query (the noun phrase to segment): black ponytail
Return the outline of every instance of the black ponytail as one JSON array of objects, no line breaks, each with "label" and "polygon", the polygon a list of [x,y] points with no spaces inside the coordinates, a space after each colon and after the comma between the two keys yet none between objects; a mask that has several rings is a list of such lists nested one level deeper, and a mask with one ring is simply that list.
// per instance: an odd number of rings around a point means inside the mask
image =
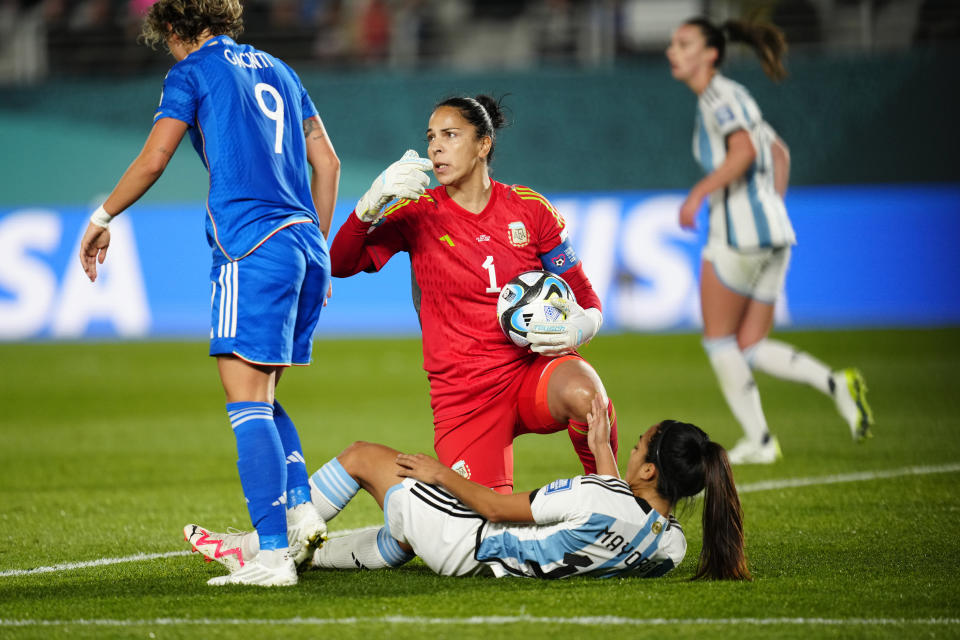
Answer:
[{"label": "black ponytail", "polygon": [[705,18],[699,17],[688,20],[684,23],[698,28],[705,39],[707,47],[715,48],[718,54],[715,66],[720,67],[725,59],[726,42],[741,42],[750,46],[761,61],[761,65],[768,77],[778,82],[788,76],[783,61],[787,48],[786,40],[782,31],[771,23],[749,20],[728,20],[718,27]]},{"label": "black ponytail", "polygon": [[665,419],[649,442],[646,461],[655,464],[658,471],[657,492],[673,506],[680,500],[704,491],[703,524],[703,543],[697,569],[693,579],[752,580],[744,552],[743,515],[726,452],[721,446],[711,441],[705,432],[692,424]]},{"label": "black ponytail", "polygon": [[743,514],[726,451],[716,443],[708,442],[704,449],[705,493],[702,522],[703,534],[703,543],[696,573],[694,579],[752,580],[744,552]]}]

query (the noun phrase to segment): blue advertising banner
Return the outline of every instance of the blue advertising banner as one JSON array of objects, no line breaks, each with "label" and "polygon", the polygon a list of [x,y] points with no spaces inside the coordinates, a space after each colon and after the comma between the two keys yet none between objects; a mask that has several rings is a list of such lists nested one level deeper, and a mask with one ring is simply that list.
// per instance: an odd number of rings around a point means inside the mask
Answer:
[{"label": "blue advertising banner", "polygon": [[[137,205],[111,224],[112,243],[97,282],[91,285],[80,268],[76,252],[89,215],[88,207],[0,209],[0,340],[148,338],[205,338],[209,333],[209,251],[203,235],[203,203],[176,205]],[[960,256],[953,245],[960,236],[960,185],[794,188],[786,196],[798,239],[784,293],[777,304],[777,324],[803,327],[930,326],[960,324],[960,299],[954,279],[960,274]],[[684,194],[676,192],[619,192],[547,195],[568,220],[571,240],[604,304],[604,330],[641,331],[690,330],[700,326],[697,287],[701,247],[705,237],[705,211],[698,232],[680,230],[676,216]],[[360,274],[346,280],[335,280],[333,297],[322,315],[317,336],[412,334],[420,332],[412,304],[409,259],[399,254],[379,274]],[[350,212],[350,203],[344,203],[335,214],[335,230]]]}]

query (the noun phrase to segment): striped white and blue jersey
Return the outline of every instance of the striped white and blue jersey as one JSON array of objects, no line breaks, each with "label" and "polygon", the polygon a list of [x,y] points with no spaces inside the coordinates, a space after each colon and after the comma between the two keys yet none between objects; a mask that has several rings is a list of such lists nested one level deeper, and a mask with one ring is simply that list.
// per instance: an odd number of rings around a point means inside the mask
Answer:
[{"label": "striped white and blue jersey", "polygon": [[526,524],[489,522],[463,504],[443,488],[406,479],[388,491],[383,505],[388,534],[411,545],[427,566],[441,575],[455,576],[491,573],[498,577],[510,576],[555,579],[578,575],[660,577],[682,562],[686,552],[686,541],[680,525],[673,517],[660,515],[645,501],[634,496],[625,482],[609,476],[588,475],[555,481],[531,493],[531,509],[536,523]]},{"label": "striped white and blue jersey", "polygon": [[248,45],[239,45],[226,35],[212,39],[172,67],[165,78],[161,99],[153,120],[170,117],[185,122],[193,145],[210,174],[206,227],[208,242],[213,250],[214,266],[243,258],[280,229],[301,222],[318,222],[310,188],[302,120],[317,115],[317,110],[295,72],[282,61]]},{"label": "striped white and blue jersey", "polygon": [[630,575],[657,577],[665,574],[682,561],[686,551],[686,540],[676,519],[659,514],[645,501],[634,496],[625,481],[608,476],[588,475],[555,481],[531,494],[531,507],[536,525],[486,523],[479,529],[476,559],[489,565],[497,576],[509,575],[542,578],[562,578],[575,575],[591,575],[595,577]]},{"label": "striped white and blue jersey", "polygon": [[780,247],[795,244],[795,236],[783,200],[775,189],[773,161],[771,147],[776,138],[773,130],[764,120],[757,104],[744,87],[716,72],[698,101],[693,146],[694,157],[707,174],[722,165],[727,153],[726,138],[740,129],[748,133],[756,151],[756,158],[745,174],[725,187],[710,194],[709,205],[710,242],[724,242],[734,249],[747,251],[762,248]]}]

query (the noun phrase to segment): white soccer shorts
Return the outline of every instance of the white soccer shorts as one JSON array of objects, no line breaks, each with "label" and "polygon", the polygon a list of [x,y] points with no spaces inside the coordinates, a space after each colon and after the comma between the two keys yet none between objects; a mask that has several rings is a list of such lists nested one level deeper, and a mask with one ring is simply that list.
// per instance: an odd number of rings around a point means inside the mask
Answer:
[{"label": "white soccer shorts", "polygon": [[396,539],[413,547],[415,553],[436,573],[446,576],[472,575],[488,570],[486,566],[475,559],[478,528],[483,522],[482,518],[441,488],[407,478],[387,491],[384,501],[384,518],[389,534]]},{"label": "white soccer shorts", "polygon": [[762,249],[745,252],[738,251],[721,241],[707,243],[703,250],[702,258],[712,264],[721,283],[736,293],[767,304],[774,304],[783,289],[791,255],[791,246]]}]

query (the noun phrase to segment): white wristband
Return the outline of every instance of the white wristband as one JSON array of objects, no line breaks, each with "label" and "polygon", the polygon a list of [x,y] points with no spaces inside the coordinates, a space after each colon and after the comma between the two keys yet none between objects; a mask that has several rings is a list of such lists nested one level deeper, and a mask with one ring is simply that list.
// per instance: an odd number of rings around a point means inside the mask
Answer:
[{"label": "white wristband", "polygon": [[102,228],[108,228],[109,224],[113,217],[105,211],[101,204],[92,214],[90,220],[91,223]]}]

